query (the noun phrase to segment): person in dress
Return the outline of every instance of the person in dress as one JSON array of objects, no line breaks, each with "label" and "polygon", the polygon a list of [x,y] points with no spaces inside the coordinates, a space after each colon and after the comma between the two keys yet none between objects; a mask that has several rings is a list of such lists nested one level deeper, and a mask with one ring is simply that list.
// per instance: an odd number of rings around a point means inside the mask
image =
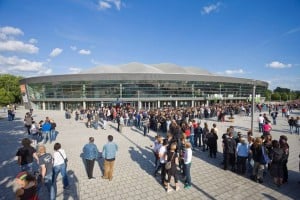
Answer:
[{"label": "person in dress", "polygon": [[171,168],[167,170],[168,179],[167,182],[167,192],[169,192],[171,191],[170,182],[172,177],[174,177],[175,187],[176,191],[180,190],[179,189],[178,179],[177,166],[179,164],[178,155],[175,151],[177,147],[176,148],[176,143],[172,143],[170,147],[170,151],[168,152],[167,152],[165,160],[168,162],[171,162]]}]

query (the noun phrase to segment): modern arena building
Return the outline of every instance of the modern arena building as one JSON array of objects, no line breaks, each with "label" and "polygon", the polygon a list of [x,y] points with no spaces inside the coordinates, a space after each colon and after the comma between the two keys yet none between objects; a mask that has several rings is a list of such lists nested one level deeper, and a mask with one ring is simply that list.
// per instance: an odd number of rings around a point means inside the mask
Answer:
[{"label": "modern arena building", "polygon": [[125,104],[140,109],[158,108],[167,107],[185,107],[205,105],[218,102],[245,102],[251,100],[254,88],[256,101],[263,101],[263,96],[268,87],[268,83],[263,81],[248,79],[214,75],[202,69],[189,67],[182,67],[172,64],[154,64],[130,63],[125,65],[115,66],[107,66],[97,67],[83,71],[78,74],[56,75],[25,78],[20,81],[23,100],[27,108],[41,109],[46,110],[58,110],[84,108],[106,106],[112,106],[118,104]]}]

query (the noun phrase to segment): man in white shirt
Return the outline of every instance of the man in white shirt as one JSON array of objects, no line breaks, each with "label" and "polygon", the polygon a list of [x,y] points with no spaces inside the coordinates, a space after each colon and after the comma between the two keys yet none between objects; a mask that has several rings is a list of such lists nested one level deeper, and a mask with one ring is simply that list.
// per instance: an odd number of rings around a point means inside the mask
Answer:
[{"label": "man in white shirt", "polygon": [[166,173],[165,165],[166,163],[165,156],[167,152],[168,141],[169,140],[165,139],[164,138],[163,143],[159,150],[159,154],[160,164],[155,171],[154,175],[156,175],[160,168],[161,168],[161,177],[162,185],[164,185],[166,181],[165,179]]},{"label": "man in white shirt", "polygon": [[263,118],[262,114],[259,114],[258,120],[259,126],[259,132],[260,132],[264,131],[262,129],[264,122],[264,116]]}]

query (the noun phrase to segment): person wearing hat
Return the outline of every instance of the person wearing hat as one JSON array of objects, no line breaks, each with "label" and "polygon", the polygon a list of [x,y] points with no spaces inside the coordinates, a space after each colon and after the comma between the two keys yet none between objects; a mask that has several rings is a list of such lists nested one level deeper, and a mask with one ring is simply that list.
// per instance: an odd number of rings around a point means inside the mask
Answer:
[{"label": "person wearing hat", "polygon": [[37,189],[37,184],[36,179],[33,175],[29,174],[28,173],[23,171],[24,172],[20,172],[16,177],[16,183],[17,183],[19,187],[16,191],[16,199],[18,200],[27,199],[31,199],[38,200]]}]

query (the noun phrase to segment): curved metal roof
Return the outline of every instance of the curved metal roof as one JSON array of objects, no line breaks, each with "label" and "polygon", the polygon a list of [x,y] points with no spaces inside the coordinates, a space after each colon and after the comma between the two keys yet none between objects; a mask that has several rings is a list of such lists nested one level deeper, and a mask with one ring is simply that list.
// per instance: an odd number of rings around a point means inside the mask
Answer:
[{"label": "curved metal roof", "polygon": [[96,67],[91,69],[85,70],[78,74],[55,75],[34,77],[26,78],[20,81],[21,84],[34,83],[43,83],[47,82],[54,83],[72,81],[94,81],[107,80],[111,81],[115,80],[119,81],[134,80],[157,80],[188,81],[211,82],[218,82],[231,83],[256,85],[261,86],[268,87],[268,83],[264,81],[242,78],[229,77],[225,76],[220,76],[212,74],[204,70],[198,68],[188,67],[184,68],[174,64],[165,63],[159,64],[154,64],[150,65],[139,63],[132,63],[116,66],[108,66]]},{"label": "curved metal roof", "polygon": [[106,66],[101,66],[85,70],[80,73],[83,74],[95,74],[99,73],[103,74],[112,73],[144,73],[163,74],[191,74],[212,75],[212,74],[205,70],[199,68],[193,67],[183,67],[173,64],[169,63],[151,64],[145,64],[136,62],[132,62],[127,64],[114,66],[110,65]]}]

